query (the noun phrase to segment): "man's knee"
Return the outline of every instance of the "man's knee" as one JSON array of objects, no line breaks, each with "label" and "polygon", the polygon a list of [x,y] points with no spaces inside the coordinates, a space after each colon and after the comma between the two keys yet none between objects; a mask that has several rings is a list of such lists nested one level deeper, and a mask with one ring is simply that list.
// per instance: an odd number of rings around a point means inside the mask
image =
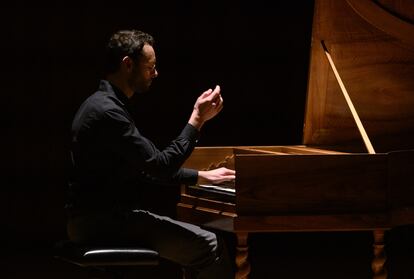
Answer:
[{"label": "man's knee", "polygon": [[204,256],[201,260],[197,262],[193,262],[193,265],[190,265],[185,268],[186,272],[185,271],[186,278],[211,279],[211,278],[218,279],[229,279],[234,278],[234,272],[229,256],[228,256],[224,242],[222,238],[218,237],[213,233],[209,233],[212,235],[206,235],[207,243],[209,243],[210,250]]},{"label": "man's knee", "polygon": [[217,237],[214,233],[207,231],[203,231],[203,233],[197,235],[193,243],[196,250],[192,251],[193,254],[187,265],[187,266],[199,269],[199,268],[203,268],[212,264],[216,261],[218,254],[218,250],[219,250]]}]

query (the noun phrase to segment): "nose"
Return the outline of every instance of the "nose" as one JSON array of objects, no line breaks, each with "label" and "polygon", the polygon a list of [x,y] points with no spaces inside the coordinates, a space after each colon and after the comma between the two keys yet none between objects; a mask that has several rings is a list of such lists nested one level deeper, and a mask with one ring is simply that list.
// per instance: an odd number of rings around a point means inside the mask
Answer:
[{"label": "nose", "polygon": [[154,69],[152,77],[155,78],[158,76],[158,72],[157,69]]}]

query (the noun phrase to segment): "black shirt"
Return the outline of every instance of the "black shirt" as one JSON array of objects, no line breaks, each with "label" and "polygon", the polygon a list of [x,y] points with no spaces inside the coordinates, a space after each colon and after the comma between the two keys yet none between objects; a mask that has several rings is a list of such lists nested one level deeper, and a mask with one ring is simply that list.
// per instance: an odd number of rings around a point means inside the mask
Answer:
[{"label": "black shirt", "polygon": [[72,151],[73,173],[70,184],[70,197],[67,207],[70,213],[82,213],[96,210],[111,209],[115,207],[129,208],[134,207],[139,207],[141,200],[149,197],[142,197],[140,188],[151,183],[174,183],[195,184],[197,180],[197,170],[181,168],[182,165],[194,149],[199,134],[198,130],[189,124],[185,126],[180,135],[161,151],[156,148],[152,142],[140,134],[128,110],[129,100],[120,90],[106,80],[102,80],[97,91],[82,104],[75,116],[72,125]]}]

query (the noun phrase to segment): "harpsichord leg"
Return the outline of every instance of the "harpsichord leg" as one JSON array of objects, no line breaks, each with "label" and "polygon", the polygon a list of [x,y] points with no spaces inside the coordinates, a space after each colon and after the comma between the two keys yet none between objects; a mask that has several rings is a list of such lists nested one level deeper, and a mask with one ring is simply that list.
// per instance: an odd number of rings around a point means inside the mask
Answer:
[{"label": "harpsichord leg", "polygon": [[386,257],[385,251],[384,246],[385,248],[384,240],[385,230],[375,230],[373,231],[374,239],[373,249],[374,257],[372,263],[373,279],[386,279],[387,277],[387,272],[385,267]]},{"label": "harpsichord leg", "polygon": [[237,279],[247,279],[250,272],[250,264],[248,261],[248,243],[247,245],[248,233],[246,232],[237,232],[236,234],[237,238],[236,257],[235,262],[236,260],[237,269],[235,277]]}]

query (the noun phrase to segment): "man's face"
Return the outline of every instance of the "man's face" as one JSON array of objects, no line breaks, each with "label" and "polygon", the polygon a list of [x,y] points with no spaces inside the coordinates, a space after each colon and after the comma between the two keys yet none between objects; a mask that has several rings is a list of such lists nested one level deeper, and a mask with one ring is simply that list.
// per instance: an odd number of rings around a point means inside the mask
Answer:
[{"label": "man's face", "polygon": [[145,44],[142,50],[142,54],[139,61],[133,63],[133,68],[129,80],[130,87],[136,92],[142,93],[148,91],[151,85],[153,79],[157,77],[158,73],[156,69],[156,58],[154,50],[152,46]]}]

